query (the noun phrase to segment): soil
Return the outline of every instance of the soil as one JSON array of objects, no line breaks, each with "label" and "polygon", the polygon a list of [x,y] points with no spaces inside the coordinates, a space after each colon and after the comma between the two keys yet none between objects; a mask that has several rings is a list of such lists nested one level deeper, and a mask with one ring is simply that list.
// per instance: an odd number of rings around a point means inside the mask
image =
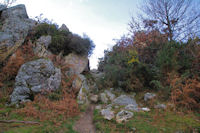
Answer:
[{"label": "soil", "polygon": [[78,132],[79,133],[96,133],[95,127],[93,123],[93,112],[95,107],[94,105],[90,105],[87,109],[85,113],[84,111],[83,115],[82,113],[80,119],[76,122],[74,126],[74,130]]}]

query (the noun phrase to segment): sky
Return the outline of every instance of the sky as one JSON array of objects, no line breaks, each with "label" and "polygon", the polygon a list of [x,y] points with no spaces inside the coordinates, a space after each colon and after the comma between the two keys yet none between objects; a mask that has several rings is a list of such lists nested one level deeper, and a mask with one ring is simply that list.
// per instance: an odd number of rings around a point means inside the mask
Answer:
[{"label": "sky", "polygon": [[60,27],[62,24],[66,24],[70,31],[77,34],[82,35],[85,33],[91,38],[96,46],[93,52],[93,54],[90,58],[90,65],[91,69],[96,68],[98,63],[98,58],[103,57],[104,55],[104,50],[109,49],[116,43],[112,39],[118,39],[124,34],[128,33],[128,23],[132,16],[136,15],[137,9],[138,4],[139,6],[139,0],[17,0],[17,4],[25,4],[29,17],[33,18],[43,13],[43,17],[47,18],[58,24]]}]

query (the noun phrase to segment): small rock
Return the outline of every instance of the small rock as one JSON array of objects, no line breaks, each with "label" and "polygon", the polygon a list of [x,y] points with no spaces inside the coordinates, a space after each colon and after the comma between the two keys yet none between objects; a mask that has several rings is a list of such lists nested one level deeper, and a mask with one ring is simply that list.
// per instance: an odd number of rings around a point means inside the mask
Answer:
[{"label": "small rock", "polygon": [[148,112],[151,110],[149,108],[145,107],[140,109],[143,111]]},{"label": "small rock", "polygon": [[107,90],[104,91],[111,101],[113,101],[115,97],[115,95],[109,91]]},{"label": "small rock", "polygon": [[101,105],[97,105],[95,108],[95,109],[100,110],[102,108]]},{"label": "small rock", "polygon": [[154,98],[156,95],[157,94],[151,93],[146,93],[144,96],[144,101],[147,101]]},{"label": "small rock", "polygon": [[108,109],[112,109],[112,104],[110,104],[105,107]]},{"label": "small rock", "polygon": [[108,102],[108,98],[107,98],[105,93],[101,93],[100,96],[100,98],[103,103],[107,103]]},{"label": "small rock", "polygon": [[110,120],[114,118],[115,117],[114,113],[115,112],[110,110],[110,109],[102,109],[101,112],[101,114],[105,119]]},{"label": "small rock", "polygon": [[127,105],[125,108],[125,110],[134,111],[138,112],[139,110],[138,106],[131,104]]},{"label": "small rock", "polygon": [[98,101],[98,95],[91,95],[90,97],[90,101],[94,103],[97,103]]},{"label": "small rock", "polygon": [[110,91],[113,91],[114,89],[115,88],[110,88]]},{"label": "small rock", "polygon": [[132,132],[135,133],[137,129],[136,128],[132,128]]},{"label": "small rock", "polygon": [[164,104],[157,104],[159,105],[155,105],[154,108],[158,109],[162,109],[165,110],[166,109],[166,105]]},{"label": "small rock", "polygon": [[133,117],[133,113],[128,111],[123,110],[119,112],[116,116],[116,121],[119,123],[125,122],[129,119]]},{"label": "small rock", "polygon": [[120,107],[116,105],[115,108],[116,109],[118,109]]}]

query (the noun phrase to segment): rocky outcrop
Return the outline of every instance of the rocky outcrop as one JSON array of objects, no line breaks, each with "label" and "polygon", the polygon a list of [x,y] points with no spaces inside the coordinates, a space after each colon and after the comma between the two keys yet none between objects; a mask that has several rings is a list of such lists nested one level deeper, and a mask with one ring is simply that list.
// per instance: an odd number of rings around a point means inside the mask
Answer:
[{"label": "rocky outcrop", "polygon": [[[79,104],[83,104],[88,103],[88,96],[90,89],[87,83],[87,80],[84,75],[80,74],[79,74],[77,78],[77,82],[75,79],[73,82],[73,85],[72,86],[74,90],[76,88],[75,92],[76,91],[80,90],[78,94],[77,99]],[[76,82],[74,82],[75,80]]]},{"label": "rocky outcrop", "polygon": [[63,25],[59,28],[59,31],[70,32],[68,28],[65,24],[61,24]]},{"label": "rocky outcrop", "polygon": [[0,31],[0,62],[4,61],[8,56],[15,52],[18,47],[21,46],[25,39],[28,33],[28,31],[32,29],[36,24],[37,23],[33,20],[28,18],[28,16],[26,10],[25,5],[18,5],[13,7],[5,9],[4,7],[2,11],[1,10],[0,22],[1,20],[2,24]]},{"label": "rocky outcrop", "polygon": [[4,10],[8,8],[4,5],[1,5],[0,3],[0,13]]},{"label": "rocky outcrop", "polygon": [[32,99],[30,98],[33,98],[35,94],[40,93],[47,90],[49,91],[53,91],[58,89],[60,88],[61,78],[61,70],[55,67],[51,61],[46,59],[39,59],[37,60],[25,63],[20,69],[16,78],[14,91],[13,92],[11,96],[11,103],[17,103]]},{"label": "rocky outcrop", "polygon": [[50,56],[53,54],[51,52],[47,50],[50,43],[51,43],[52,37],[48,35],[49,36],[42,36],[38,39],[33,47],[34,54],[38,56],[39,57],[45,57],[45,58]]},{"label": "rocky outcrop", "polygon": [[77,54],[72,53],[70,54],[69,55],[64,57],[64,63],[67,67],[68,65],[69,71],[68,73],[71,74],[71,73],[74,74],[80,74],[84,71],[88,64],[88,58],[84,56],[77,55]]}]

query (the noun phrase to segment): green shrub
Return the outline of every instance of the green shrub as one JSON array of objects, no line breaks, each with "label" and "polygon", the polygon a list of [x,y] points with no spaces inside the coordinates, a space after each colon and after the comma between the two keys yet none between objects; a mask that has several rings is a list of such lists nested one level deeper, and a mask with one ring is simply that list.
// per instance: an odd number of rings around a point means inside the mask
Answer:
[{"label": "green shrub", "polygon": [[57,54],[63,52],[63,55],[67,55],[72,52],[74,52],[80,55],[84,55],[89,56],[91,55],[93,50],[95,46],[91,39],[86,35],[85,35],[82,37],[76,34],[72,34],[71,32],[63,31],[58,30],[58,26],[54,24],[42,23],[35,28],[31,36],[32,40],[34,41],[38,39],[42,36],[50,35],[52,37],[52,41],[48,48],[52,53]]},{"label": "green shrub", "polygon": [[159,67],[161,71],[165,73],[170,72],[174,70],[177,70],[178,68],[178,63],[177,59],[178,55],[178,49],[180,48],[180,44],[178,43],[173,42],[171,43],[166,44],[161,50],[160,50],[156,59],[156,63],[158,67]]}]

